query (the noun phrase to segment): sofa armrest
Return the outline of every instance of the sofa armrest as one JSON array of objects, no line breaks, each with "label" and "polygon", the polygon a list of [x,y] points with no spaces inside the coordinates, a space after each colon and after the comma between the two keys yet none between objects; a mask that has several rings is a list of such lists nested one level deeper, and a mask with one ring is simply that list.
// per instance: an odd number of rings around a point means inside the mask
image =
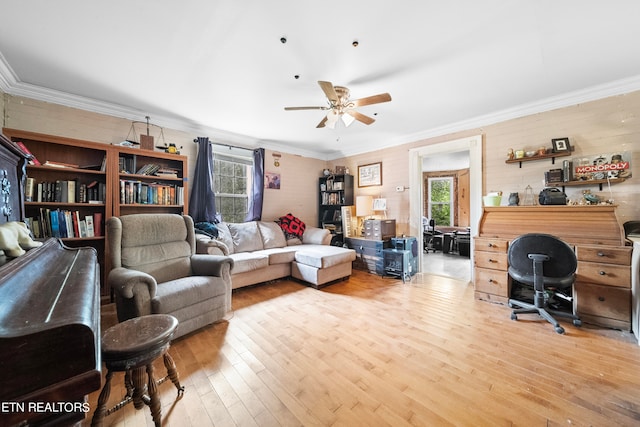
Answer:
[{"label": "sofa armrest", "polygon": [[202,254],[196,254],[191,256],[191,265],[194,275],[224,277],[228,274],[230,275],[230,272],[233,267],[234,263],[233,259],[227,256],[210,255]]},{"label": "sofa armrest", "polygon": [[157,290],[157,282],[152,276],[146,273],[121,267],[118,267],[111,270],[108,276],[108,282],[111,288],[122,298],[129,299],[133,298],[136,293],[144,292],[149,295],[148,299],[154,298]]},{"label": "sofa armrest", "polygon": [[229,256],[229,250],[225,244],[221,241],[213,239],[208,236],[200,234],[196,234],[196,253],[199,254],[220,255]]},{"label": "sofa armrest", "polygon": [[302,239],[302,244],[308,244],[329,245],[331,241],[332,236],[329,230],[311,226],[307,226],[303,234]]}]

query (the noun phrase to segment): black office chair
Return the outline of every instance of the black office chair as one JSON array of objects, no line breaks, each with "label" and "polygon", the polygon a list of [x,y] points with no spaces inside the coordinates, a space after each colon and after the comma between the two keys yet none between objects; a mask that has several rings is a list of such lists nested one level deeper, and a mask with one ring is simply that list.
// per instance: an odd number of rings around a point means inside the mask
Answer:
[{"label": "black office chair", "polygon": [[425,225],[423,231],[423,251],[427,253],[430,251],[435,252],[437,248],[436,247],[435,236],[441,234],[435,230],[435,220],[431,218],[428,222],[428,225]]},{"label": "black office chair", "polygon": [[631,220],[633,221],[628,221],[623,224],[624,231],[625,233],[625,237],[627,237],[631,234],[635,234],[636,235],[640,234],[640,221],[636,220]]},{"label": "black office chair", "polygon": [[553,316],[572,319],[575,326],[581,326],[581,320],[572,313],[555,310],[549,307],[547,289],[554,288],[559,290],[571,287],[574,281],[577,264],[575,253],[571,247],[561,240],[553,236],[546,234],[531,233],[522,235],[518,237],[510,243],[508,253],[509,275],[515,280],[524,284],[533,285],[534,289],[533,304],[515,299],[508,299],[509,307],[514,308],[511,315],[511,320],[517,320],[517,315],[525,313],[537,313],[553,325],[557,333],[562,335],[565,331]]}]

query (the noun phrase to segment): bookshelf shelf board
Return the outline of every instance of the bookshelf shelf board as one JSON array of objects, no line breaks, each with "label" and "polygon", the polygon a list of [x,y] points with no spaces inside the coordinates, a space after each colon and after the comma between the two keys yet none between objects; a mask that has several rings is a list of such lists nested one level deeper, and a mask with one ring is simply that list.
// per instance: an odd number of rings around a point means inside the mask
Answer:
[{"label": "bookshelf shelf board", "polygon": [[81,209],[89,208],[104,209],[106,203],[74,203],[52,202],[37,202],[30,201],[32,202],[25,202],[25,206],[53,207],[66,207],[83,208]]},{"label": "bookshelf shelf board", "polygon": [[89,169],[76,168],[62,167],[58,167],[39,165],[27,165],[27,171],[32,170],[41,170],[49,172],[71,173],[75,175],[79,174],[98,175],[105,176],[106,172],[102,171],[98,171]]},{"label": "bookshelf shelf board", "polygon": [[121,173],[118,178],[125,180],[140,180],[159,181],[163,181],[182,182],[184,178],[176,177],[165,177],[153,175],[129,174],[125,174]]}]

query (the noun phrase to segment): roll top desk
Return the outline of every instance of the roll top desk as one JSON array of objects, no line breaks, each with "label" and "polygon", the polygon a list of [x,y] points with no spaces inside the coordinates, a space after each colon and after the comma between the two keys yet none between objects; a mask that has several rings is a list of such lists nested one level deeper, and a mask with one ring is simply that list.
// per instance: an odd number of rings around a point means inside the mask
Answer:
[{"label": "roll top desk", "polygon": [[510,296],[512,281],[508,274],[507,253],[510,241],[520,235],[528,233],[544,233],[556,236],[574,248],[578,261],[573,293],[573,309],[581,318],[582,322],[623,330],[631,330],[632,306],[631,265],[632,246],[627,245],[623,229],[616,216],[615,206],[607,205],[592,206],[517,206],[485,207],[474,244],[474,282],[476,299],[506,304]]}]

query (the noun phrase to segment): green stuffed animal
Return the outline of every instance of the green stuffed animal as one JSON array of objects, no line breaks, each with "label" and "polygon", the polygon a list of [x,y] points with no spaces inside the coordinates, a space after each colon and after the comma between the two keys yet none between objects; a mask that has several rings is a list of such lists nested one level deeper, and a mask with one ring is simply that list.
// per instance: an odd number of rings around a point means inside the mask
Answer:
[{"label": "green stuffed animal", "polygon": [[5,255],[11,257],[17,257],[22,255],[25,253],[25,249],[29,249],[41,246],[42,242],[32,240],[28,228],[24,222],[11,221],[0,225],[0,250],[4,251]]}]

